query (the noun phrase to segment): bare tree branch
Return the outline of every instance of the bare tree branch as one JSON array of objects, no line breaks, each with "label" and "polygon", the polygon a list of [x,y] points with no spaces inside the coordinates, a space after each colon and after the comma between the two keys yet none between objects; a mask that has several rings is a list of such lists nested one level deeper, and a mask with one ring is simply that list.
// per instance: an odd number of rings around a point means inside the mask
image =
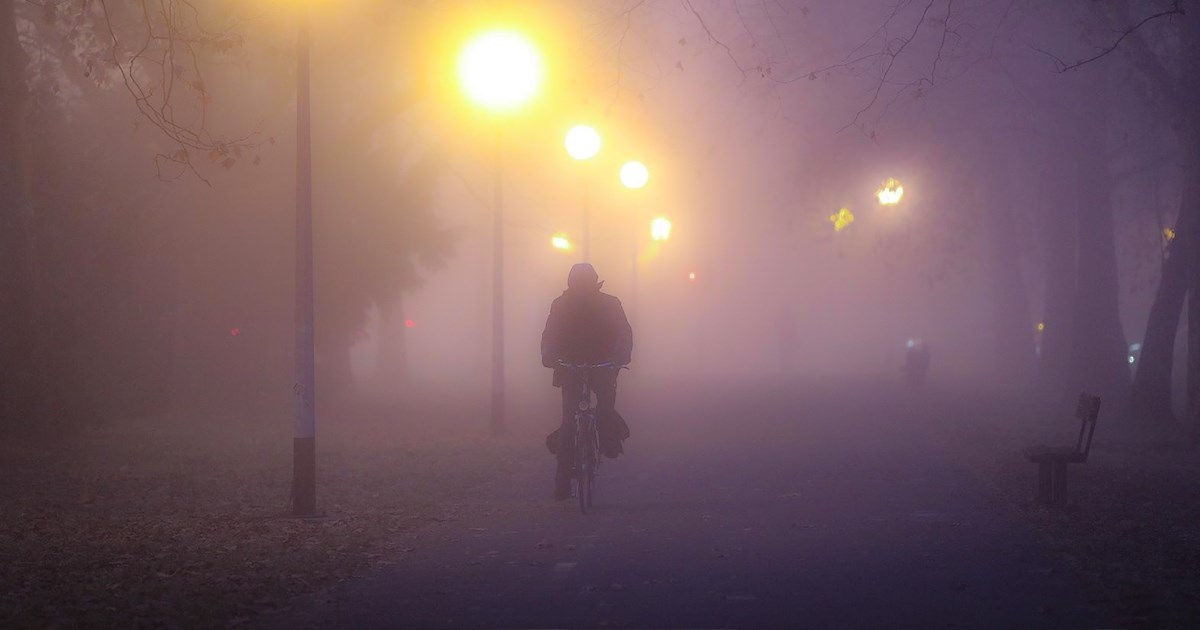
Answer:
[{"label": "bare tree branch", "polygon": [[706,34],[710,42],[715,44],[724,50],[727,56],[742,75],[739,84],[744,83],[747,77],[747,72],[735,55],[729,45],[715,35],[702,15],[692,5],[690,0],[680,0],[683,5],[696,19]]},{"label": "bare tree branch", "polygon": [[[110,41],[109,56],[140,114],[179,147],[173,153],[157,155],[156,165],[162,178],[164,166],[173,165],[180,167],[180,173],[189,171],[206,183],[193,160],[193,151],[205,153],[209,160],[228,169],[242,157],[244,151],[257,149],[255,132],[235,139],[214,137],[207,128],[209,94],[200,64],[200,49],[207,46],[222,51],[231,46],[232,38],[209,32],[200,25],[198,9],[188,0],[140,0],[138,13],[143,31],[140,42],[127,50],[113,23],[113,16],[108,0],[97,0]],[[190,89],[189,97],[195,106],[197,119],[189,124],[176,116],[177,87],[180,83]]]},{"label": "bare tree branch", "polygon": [[[1148,16],[1121,31],[1116,39],[1109,45],[1102,48],[1094,55],[1071,63],[1067,63],[1052,53],[1040,48],[1034,48],[1039,52],[1044,54],[1054,61],[1057,72],[1062,73],[1074,70],[1103,58],[1117,49],[1126,38],[1131,36],[1148,23],[1164,17],[1175,15],[1183,15],[1184,11],[1181,6],[1179,0],[1175,0],[1170,8]],[[1120,10],[1124,10],[1123,5]]]}]

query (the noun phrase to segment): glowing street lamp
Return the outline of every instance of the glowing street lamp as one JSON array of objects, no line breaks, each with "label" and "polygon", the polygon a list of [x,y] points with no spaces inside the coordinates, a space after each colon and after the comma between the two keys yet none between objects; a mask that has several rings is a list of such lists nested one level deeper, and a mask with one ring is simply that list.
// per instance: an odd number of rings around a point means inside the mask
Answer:
[{"label": "glowing street lamp", "polygon": [[[641,162],[634,159],[623,164],[619,171],[619,178],[622,184],[627,188],[635,190],[643,188],[647,184],[649,177],[648,168]],[[632,245],[631,276],[630,310],[636,320],[637,314],[637,291],[638,257],[639,250],[637,222],[635,218]],[[666,224],[666,234],[669,235],[669,220]],[[652,239],[654,235],[654,225],[652,221]]]},{"label": "glowing street lamp", "polygon": [[649,173],[647,168],[642,162],[634,160],[635,161],[629,161],[622,165],[619,174],[620,180],[625,187],[632,189],[638,189],[642,188],[647,184],[649,177]]},{"label": "glowing street lamp", "polygon": [[[540,88],[545,73],[541,56],[532,42],[518,31],[500,29],[483,32],[467,43],[458,57],[458,71],[463,92],[476,104],[496,114],[511,112],[532,99]],[[498,126],[495,159],[493,208],[494,212],[493,249],[492,374],[491,426],[494,434],[504,431],[504,412],[503,269],[503,158],[502,130]]]},{"label": "glowing street lamp", "polygon": [[651,222],[650,227],[651,237],[653,241],[659,242],[666,241],[670,235],[672,225],[670,220],[664,217],[656,217]]},{"label": "glowing street lamp", "polygon": [[565,252],[572,250],[572,244],[566,235],[560,233],[551,237],[551,245],[554,249]]},{"label": "glowing street lamp", "polygon": [[599,152],[602,143],[600,135],[593,127],[586,125],[576,125],[567,132],[564,142],[565,147],[570,157],[577,160],[587,160],[593,157]]},{"label": "glowing street lamp", "polygon": [[544,69],[541,57],[533,43],[520,33],[510,30],[493,30],[481,34],[467,44],[460,55],[458,62],[458,69],[462,87],[470,99],[486,109],[496,112],[510,111],[526,103],[536,94],[542,82]]},{"label": "glowing street lamp", "polygon": [[876,195],[881,205],[895,205],[900,202],[904,194],[904,189],[900,182],[894,178],[888,178],[880,189],[876,191]]},{"label": "glowing street lamp", "polygon": [[[568,130],[563,143],[570,157],[578,161],[590,160],[599,152],[602,143],[600,135],[593,127],[586,125],[577,125]],[[583,219],[582,234],[583,256],[585,262],[590,262],[590,183],[587,173],[583,173]]]}]

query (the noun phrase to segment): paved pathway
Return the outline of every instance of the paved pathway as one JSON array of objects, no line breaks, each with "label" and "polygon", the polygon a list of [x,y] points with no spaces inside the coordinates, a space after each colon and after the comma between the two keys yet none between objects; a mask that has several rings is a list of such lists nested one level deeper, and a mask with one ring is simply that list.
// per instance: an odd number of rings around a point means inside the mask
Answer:
[{"label": "paved pathway", "polygon": [[549,503],[551,458],[534,447],[514,477],[499,481],[448,520],[411,534],[411,549],[386,571],[302,601],[282,625],[321,627],[788,627],[841,628],[1102,628],[1104,615],[1086,601],[1073,577],[1058,570],[1048,555],[953,464],[917,403],[897,393],[879,398],[788,392],[781,388],[766,396],[712,392],[652,400],[631,391],[624,402],[635,434],[623,459],[603,465],[594,512],[582,517],[576,503]]}]

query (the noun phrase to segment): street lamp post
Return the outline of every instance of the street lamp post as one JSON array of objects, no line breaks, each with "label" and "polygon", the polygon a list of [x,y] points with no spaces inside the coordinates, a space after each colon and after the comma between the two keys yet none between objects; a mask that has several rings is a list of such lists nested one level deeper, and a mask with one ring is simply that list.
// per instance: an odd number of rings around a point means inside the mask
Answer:
[{"label": "street lamp post", "polygon": [[[585,161],[590,159],[598,153],[602,143],[600,135],[593,127],[586,125],[576,125],[567,132],[564,140],[564,144],[569,156],[578,161]],[[584,262],[590,262],[590,179],[586,171],[582,174],[583,182],[583,215],[582,236],[583,256]]]},{"label": "street lamp post", "polygon": [[[622,184],[627,188],[635,190],[645,187],[649,178],[649,173],[647,167],[639,161],[634,160],[623,164],[619,172],[619,177]],[[633,319],[637,320],[637,283],[639,260],[639,240],[638,235],[640,231],[636,211],[633,215],[634,228],[632,242],[630,310],[633,315]]]},{"label": "street lamp post", "polygon": [[[521,34],[510,30],[493,30],[481,34],[468,43],[458,58],[459,76],[463,89],[471,100],[497,115],[516,109],[532,98],[540,86],[543,73],[541,58],[533,44]],[[491,430],[497,435],[505,430],[505,418],[503,260],[503,131],[497,119],[494,153],[495,161],[493,195],[493,272],[491,398]]]},{"label": "street lamp post", "polygon": [[296,418],[293,451],[292,511],[295,516],[308,516],[316,514],[314,321],[313,310],[312,193],[309,45],[309,14],[306,6],[299,10],[297,41],[297,93],[296,206],[295,361],[295,380]]}]

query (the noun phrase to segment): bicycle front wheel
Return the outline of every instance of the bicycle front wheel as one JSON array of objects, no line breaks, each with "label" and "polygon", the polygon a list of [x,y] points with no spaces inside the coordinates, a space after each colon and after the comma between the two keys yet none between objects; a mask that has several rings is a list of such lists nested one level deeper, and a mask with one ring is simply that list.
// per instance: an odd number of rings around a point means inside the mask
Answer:
[{"label": "bicycle front wheel", "polygon": [[586,431],[577,441],[578,447],[576,452],[578,476],[577,485],[579,491],[578,496],[581,513],[586,514],[588,509],[592,506],[592,498],[595,466],[594,451]]}]

